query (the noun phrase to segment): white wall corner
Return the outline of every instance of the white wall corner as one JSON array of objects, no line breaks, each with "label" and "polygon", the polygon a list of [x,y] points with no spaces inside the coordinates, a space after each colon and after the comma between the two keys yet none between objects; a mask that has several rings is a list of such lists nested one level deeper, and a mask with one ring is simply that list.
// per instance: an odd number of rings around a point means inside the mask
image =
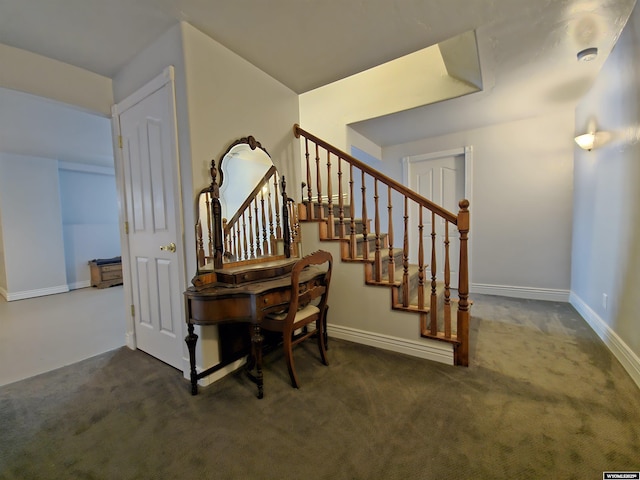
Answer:
[{"label": "white wall corner", "polygon": [[640,389],[640,359],[604,320],[575,293],[570,292],[569,302],[585,320],[613,354],[619,361],[635,383]]}]

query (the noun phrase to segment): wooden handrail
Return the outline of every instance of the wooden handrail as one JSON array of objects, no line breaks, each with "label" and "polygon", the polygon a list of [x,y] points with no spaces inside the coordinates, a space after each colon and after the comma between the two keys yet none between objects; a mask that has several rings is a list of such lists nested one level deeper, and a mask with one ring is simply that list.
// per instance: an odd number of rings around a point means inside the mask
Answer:
[{"label": "wooden handrail", "polygon": [[361,170],[389,186],[405,196],[440,216],[446,220],[456,225],[458,221],[458,217],[454,214],[431,201],[423,197],[412,190],[393,179],[376,170],[343,151],[342,151],[307,131],[303,129],[296,123],[293,130],[296,138],[302,136],[318,145]]}]

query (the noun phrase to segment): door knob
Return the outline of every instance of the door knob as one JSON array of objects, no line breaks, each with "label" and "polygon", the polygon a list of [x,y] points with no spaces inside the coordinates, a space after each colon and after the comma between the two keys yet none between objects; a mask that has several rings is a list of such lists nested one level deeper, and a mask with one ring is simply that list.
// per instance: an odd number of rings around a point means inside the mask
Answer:
[{"label": "door knob", "polygon": [[162,246],[161,245],[160,250],[165,251],[175,252],[176,250],[176,246],[174,242],[172,242],[168,245]]}]

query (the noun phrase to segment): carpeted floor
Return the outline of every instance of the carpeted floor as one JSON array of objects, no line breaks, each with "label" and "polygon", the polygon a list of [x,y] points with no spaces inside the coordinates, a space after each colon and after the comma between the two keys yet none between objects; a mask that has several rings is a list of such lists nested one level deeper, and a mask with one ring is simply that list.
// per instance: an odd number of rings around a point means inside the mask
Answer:
[{"label": "carpeted floor", "polygon": [[473,309],[470,368],[452,367],[337,340],[330,340],[329,368],[320,364],[314,342],[299,347],[295,353],[301,389],[292,390],[280,351],[266,356],[264,400],[255,399],[255,386],[241,373],[231,374],[193,397],[181,373],[140,352],[122,348],[58,370],[0,388],[0,479],[464,479],[600,479],[604,470],[640,470],[640,390],[569,304],[475,295]]}]

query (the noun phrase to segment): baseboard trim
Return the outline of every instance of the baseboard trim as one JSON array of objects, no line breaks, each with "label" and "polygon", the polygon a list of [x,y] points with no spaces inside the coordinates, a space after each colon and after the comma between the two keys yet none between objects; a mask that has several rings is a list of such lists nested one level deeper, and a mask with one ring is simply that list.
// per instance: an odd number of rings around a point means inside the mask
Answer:
[{"label": "baseboard trim", "polygon": [[132,350],[136,350],[137,348],[135,333],[134,331],[127,331],[125,334],[125,342],[126,346]]},{"label": "baseboard trim", "polygon": [[540,300],[568,302],[571,291],[567,290],[540,288],[498,285],[471,283],[470,293],[504,296],[507,297]]},{"label": "baseboard trim", "polygon": [[577,295],[571,291],[569,302],[585,320],[601,339],[622,365],[640,389],[640,359],[606,322]]},{"label": "baseboard trim", "polygon": [[60,285],[55,287],[51,287],[31,290],[12,293],[7,292],[5,298],[9,301],[19,300],[49,295],[61,293],[65,293],[69,291],[69,287],[65,284],[66,285]]},{"label": "baseboard trim", "polygon": [[84,288],[91,287],[91,281],[89,280],[83,280],[85,281],[81,281],[70,283],[68,286],[69,290],[74,290]]},{"label": "baseboard trim", "polygon": [[443,342],[425,340],[424,343],[355,329],[338,325],[327,324],[327,334],[332,338],[336,338],[387,350],[405,354],[446,364],[454,365],[453,352],[453,348],[450,344]]}]

